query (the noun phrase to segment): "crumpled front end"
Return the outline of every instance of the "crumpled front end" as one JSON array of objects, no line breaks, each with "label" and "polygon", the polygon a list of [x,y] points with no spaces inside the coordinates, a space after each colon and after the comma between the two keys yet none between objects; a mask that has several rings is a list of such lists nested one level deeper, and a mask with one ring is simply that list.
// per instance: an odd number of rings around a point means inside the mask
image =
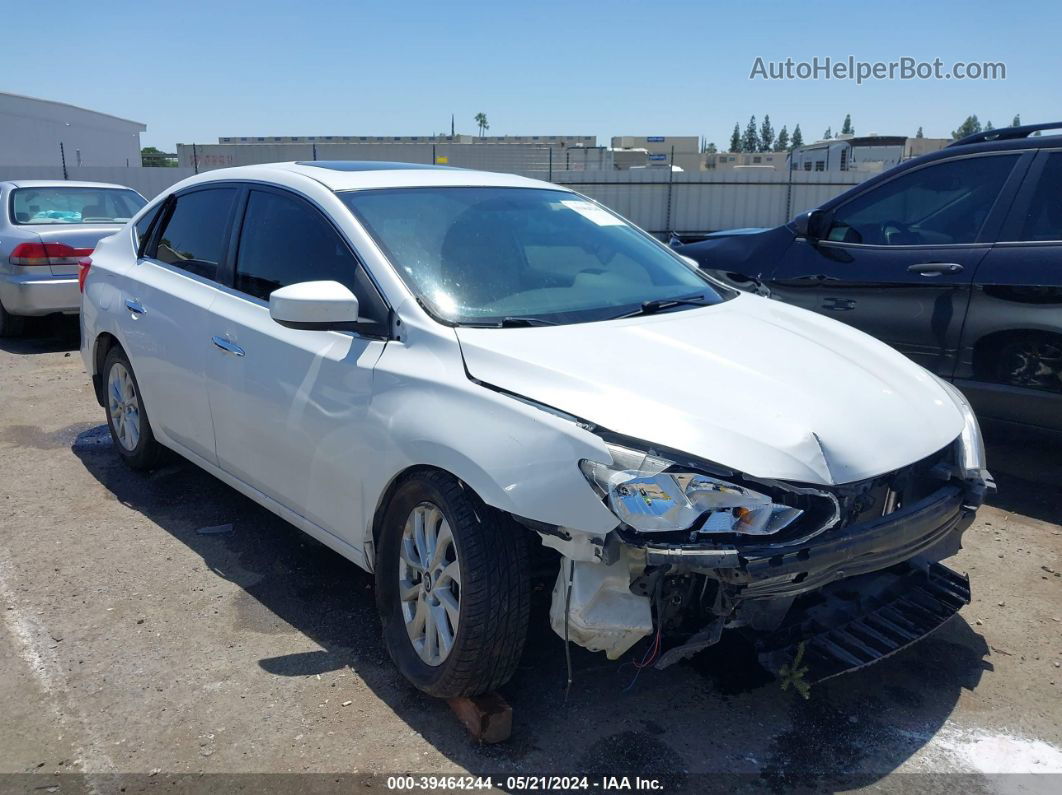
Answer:
[{"label": "crumpled front end", "polygon": [[559,636],[616,659],[645,637],[655,635],[650,659],[663,668],[717,642],[724,630],[742,630],[756,643],[763,665],[777,672],[795,661],[807,669],[805,681],[813,682],[875,661],[925,636],[970,600],[967,580],[938,563],[956,552],[990,482],[987,472],[964,469],[962,441],[957,442],[907,467],[856,483],[826,487],[754,480],[689,462],[676,464],[672,455],[634,465],[620,460],[607,472],[584,472],[622,523],[603,538],[529,523],[562,558],[553,593],[551,624]]}]

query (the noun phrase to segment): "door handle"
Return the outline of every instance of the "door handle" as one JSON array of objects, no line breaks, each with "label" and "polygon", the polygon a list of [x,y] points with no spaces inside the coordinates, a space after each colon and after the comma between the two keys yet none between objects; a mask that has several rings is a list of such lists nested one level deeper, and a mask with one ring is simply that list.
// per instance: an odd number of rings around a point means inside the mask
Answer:
[{"label": "door handle", "polygon": [[245,352],[243,348],[222,337],[217,336],[213,336],[212,341],[215,346],[224,351],[239,357],[245,356]]},{"label": "door handle", "polygon": [[125,305],[129,311],[136,315],[144,314],[146,311],[138,299],[125,299]]},{"label": "door handle", "polygon": [[945,263],[935,262],[931,263],[914,264],[908,267],[907,271],[913,273],[917,273],[922,276],[933,277],[945,274],[952,274],[962,272],[963,266],[957,263]]}]

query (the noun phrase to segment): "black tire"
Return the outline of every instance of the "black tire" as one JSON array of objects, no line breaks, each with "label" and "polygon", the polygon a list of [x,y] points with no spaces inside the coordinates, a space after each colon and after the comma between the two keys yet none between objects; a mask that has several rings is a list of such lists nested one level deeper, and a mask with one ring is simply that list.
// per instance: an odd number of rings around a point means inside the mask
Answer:
[{"label": "black tire", "polygon": [[[148,416],[135,374],[124,351],[116,345],[107,354],[102,373],[104,405],[108,426],[115,449],[124,462],[133,470],[144,471],[155,468],[161,460],[164,449],[157,441],[152,433]],[[136,443],[130,450],[120,436],[112,410],[112,403],[110,391],[112,370],[117,366],[122,366],[129,375],[138,405],[138,416],[139,431]]]},{"label": "black tire", "polygon": [[[442,698],[478,695],[497,689],[511,678],[521,658],[526,638],[530,605],[529,570],[526,537],[509,519],[486,507],[453,477],[436,470],[416,474],[399,486],[387,507],[379,537],[375,569],[377,604],[382,620],[385,646],[402,675],[423,692]],[[440,665],[430,665],[419,656],[407,631],[399,597],[399,557],[404,527],[413,510],[427,502],[439,508],[451,528],[461,577],[458,627],[450,651]]]},{"label": "black tire", "polygon": [[13,315],[7,311],[0,301],[0,337],[17,337],[23,334],[25,322],[25,318],[21,316]]},{"label": "black tire", "polygon": [[1062,392],[1062,340],[1056,335],[1030,333],[1010,338],[996,349],[993,358],[995,366],[994,381],[1014,386],[1058,392]]}]

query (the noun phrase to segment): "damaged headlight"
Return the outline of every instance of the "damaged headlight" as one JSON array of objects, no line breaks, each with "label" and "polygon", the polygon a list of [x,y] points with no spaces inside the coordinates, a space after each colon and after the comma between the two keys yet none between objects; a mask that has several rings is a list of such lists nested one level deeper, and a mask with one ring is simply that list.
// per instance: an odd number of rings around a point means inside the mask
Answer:
[{"label": "damaged headlight", "polygon": [[961,451],[959,463],[966,478],[981,478],[987,467],[985,448],[979,424],[971,405],[959,389],[938,377],[937,380],[949,394],[962,414],[964,423],[959,439]]},{"label": "damaged headlight", "polygon": [[774,503],[769,496],[701,473],[664,471],[675,465],[672,461],[613,444],[606,444],[613,461],[609,464],[583,459],[579,468],[620,520],[638,531],[657,532],[692,530],[705,534],[730,533],[749,535],[770,535],[788,526],[802,514],[802,510]]}]

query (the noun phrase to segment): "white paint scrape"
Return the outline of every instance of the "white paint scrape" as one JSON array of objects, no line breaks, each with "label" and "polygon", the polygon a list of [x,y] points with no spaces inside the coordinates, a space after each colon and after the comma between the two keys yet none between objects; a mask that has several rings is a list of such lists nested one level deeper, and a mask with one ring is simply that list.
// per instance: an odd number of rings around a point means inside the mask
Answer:
[{"label": "white paint scrape", "polygon": [[922,752],[923,763],[938,769],[944,768],[957,772],[980,773],[988,775],[1001,774],[1062,774],[1062,750],[1044,741],[1003,732],[993,732],[980,729],[963,729],[951,724],[945,724],[925,745]]}]

